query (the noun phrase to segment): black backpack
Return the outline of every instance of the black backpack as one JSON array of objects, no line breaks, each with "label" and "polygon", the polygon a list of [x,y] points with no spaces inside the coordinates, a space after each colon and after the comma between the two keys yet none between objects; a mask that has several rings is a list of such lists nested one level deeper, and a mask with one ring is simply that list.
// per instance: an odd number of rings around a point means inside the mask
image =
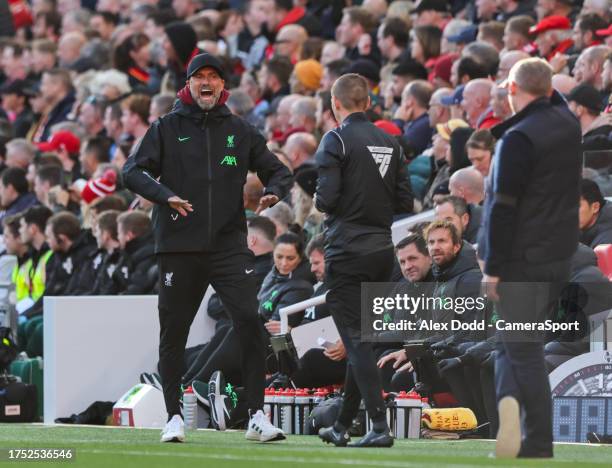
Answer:
[{"label": "black backpack", "polygon": [[5,373],[8,369],[10,365],[17,355],[17,347],[14,340],[13,335],[11,328],[5,327],[0,327],[0,373]]}]

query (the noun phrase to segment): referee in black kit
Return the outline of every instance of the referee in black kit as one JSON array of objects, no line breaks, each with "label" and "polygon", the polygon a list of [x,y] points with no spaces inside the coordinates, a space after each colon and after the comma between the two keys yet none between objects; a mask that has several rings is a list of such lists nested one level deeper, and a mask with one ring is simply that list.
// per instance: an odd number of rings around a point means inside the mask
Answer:
[{"label": "referee in black kit", "polygon": [[316,208],[327,214],[325,222],[325,246],[326,278],[329,288],[327,302],[347,352],[348,359],[343,404],[335,424],[318,432],[321,439],[337,446],[346,446],[349,442],[348,430],[357,414],[362,396],[374,428],[357,443],[350,445],[358,447],[390,447],[394,443],[387,424],[381,385],[371,343],[362,342],[360,338],[361,282],[389,282],[394,263],[394,250],[391,238],[391,227],[394,214],[412,212],[413,199],[403,154],[398,142],[368,121],[365,112],[370,106],[367,81],[357,74],[346,74],[339,78],[332,87],[332,109],[340,126],[324,135],[316,154],[319,175],[315,199]]},{"label": "referee in black kit", "polygon": [[241,361],[243,378],[248,394],[250,421],[245,438],[262,442],[284,438],[283,432],[271,425],[263,411],[265,379],[265,347],[263,327],[258,316],[257,289],[254,275],[254,257],[246,245],[246,223],[243,202],[243,187],[248,171],[255,171],[266,188],[259,208],[271,206],[286,195],[293,182],[290,172],[267,148],[264,137],[252,126],[239,117],[232,115],[225,103],[229,94],[224,88],[223,68],[214,56],[204,53],[193,58],[187,69],[188,84],[178,93],[178,100],[171,112],[154,122],[128,159],[123,170],[126,187],[156,204],[153,217],[160,278],[159,306],[160,332],[160,371],[169,422],[162,433],[162,442],[184,441],[184,426],[180,408],[180,384],[183,371],[184,351],[190,327],[209,284],[213,285],[232,319],[234,328],[239,335],[243,353],[235,358]]}]

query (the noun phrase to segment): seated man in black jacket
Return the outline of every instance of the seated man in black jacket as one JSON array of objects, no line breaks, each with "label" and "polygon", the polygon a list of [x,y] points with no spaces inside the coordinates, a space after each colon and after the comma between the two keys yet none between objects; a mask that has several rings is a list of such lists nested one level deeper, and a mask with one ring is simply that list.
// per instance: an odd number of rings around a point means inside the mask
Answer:
[{"label": "seated man in black jacket", "polygon": [[[118,240],[121,250],[121,256],[113,274],[113,280],[116,289],[116,293],[133,295],[142,294],[153,294],[157,276],[151,271],[157,264],[154,249],[153,235],[151,227],[151,220],[144,212],[133,211],[121,214],[117,219],[117,226]],[[165,281],[172,283],[172,277],[166,276]]]},{"label": "seated man in black jacket", "polygon": [[88,294],[95,295],[105,295],[112,294],[114,290],[113,274],[115,271],[120,260],[121,252],[118,237],[118,232],[117,219],[121,213],[116,210],[107,210],[98,215],[93,226],[93,233],[97,240],[98,250],[91,261],[91,269],[95,274],[93,280],[91,289]]},{"label": "seated man in black jacket", "polygon": [[581,182],[581,192],[579,214],[579,225],[581,233],[580,241],[594,249],[599,244],[607,244],[612,243],[612,204],[606,201],[601,192],[599,187],[596,182],[584,178]]}]

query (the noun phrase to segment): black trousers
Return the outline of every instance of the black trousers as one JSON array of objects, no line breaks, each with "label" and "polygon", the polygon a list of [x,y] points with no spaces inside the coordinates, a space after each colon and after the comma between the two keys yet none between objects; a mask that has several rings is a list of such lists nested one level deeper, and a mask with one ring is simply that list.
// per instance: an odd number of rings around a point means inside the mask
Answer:
[{"label": "black trousers", "polygon": [[357,415],[362,397],[369,415],[373,423],[386,424],[384,402],[382,398],[382,388],[372,343],[362,342],[360,326],[361,318],[361,282],[381,282],[388,281],[393,269],[394,255],[393,248],[347,259],[326,259],[326,279],[329,283],[329,291],[327,295],[327,303],[346,350],[348,363],[346,371],[343,403],[337,421],[343,426],[349,428]]},{"label": "black trousers", "polygon": [[160,332],[159,365],[167,411],[170,417],[180,413],[180,389],[181,379],[184,373],[184,354],[190,327],[201,303],[207,288],[211,284],[217,292],[233,322],[233,328],[241,343],[243,352],[235,354],[234,359],[240,362],[244,384],[247,390],[249,409],[256,410],[263,407],[265,380],[264,368],[265,352],[264,338],[260,321],[257,311],[258,306],[256,297],[257,289],[255,276],[245,273],[254,271],[254,255],[245,248],[244,250],[203,253],[164,253],[158,255],[160,278],[159,307]]},{"label": "black trousers", "polygon": [[[547,369],[544,356],[544,334],[536,332],[527,333],[507,331],[498,331],[498,338],[495,368],[495,380],[497,401],[506,396],[512,396],[517,399],[524,413],[524,436],[522,450],[531,451],[552,451],[552,400]],[[556,308],[563,285],[569,278],[569,259],[542,264],[512,263],[505,265],[502,271],[501,281],[498,286],[500,318],[510,323],[544,321]]]},{"label": "black trousers", "polygon": [[339,361],[333,361],[324,355],[324,350],[319,348],[313,348],[306,352],[299,361],[298,367],[291,376],[293,383],[299,388],[307,388],[320,387],[342,383],[346,373],[346,359]]},{"label": "black trousers", "polygon": [[242,385],[241,362],[235,358],[240,355],[241,349],[240,343],[238,337],[230,323],[228,323],[219,328],[208,343],[201,348],[193,360],[187,371],[182,378],[183,385],[189,385],[195,380],[207,382],[215,371],[219,370],[223,373],[225,380],[235,385]]}]

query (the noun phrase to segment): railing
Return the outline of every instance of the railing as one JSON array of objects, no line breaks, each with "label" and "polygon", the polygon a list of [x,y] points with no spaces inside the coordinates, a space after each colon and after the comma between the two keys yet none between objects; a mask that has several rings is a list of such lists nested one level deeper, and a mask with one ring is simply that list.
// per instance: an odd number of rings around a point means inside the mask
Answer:
[{"label": "railing", "polygon": [[305,310],[310,307],[321,305],[326,303],[326,293],[291,305],[281,308],[279,311],[281,325],[280,326],[280,335],[284,335],[288,333],[288,319],[289,315],[295,314]]}]

